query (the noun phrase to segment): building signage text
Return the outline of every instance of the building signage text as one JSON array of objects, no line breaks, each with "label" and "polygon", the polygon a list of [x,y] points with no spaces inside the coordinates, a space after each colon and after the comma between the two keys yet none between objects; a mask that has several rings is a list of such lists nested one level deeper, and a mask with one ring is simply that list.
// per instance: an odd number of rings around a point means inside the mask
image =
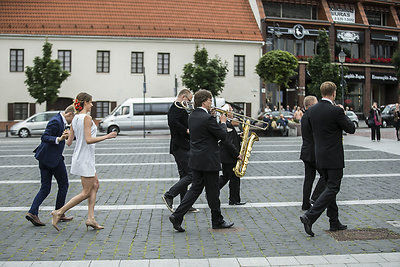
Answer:
[{"label": "building signage text", "polygon": [[347,79],[352,79],[363,80],[365,79],[365,75],[361,74],[353,73],[349,73],[344,76],[346,80]]},{"label": "building signage text", "polygon": [[372,74],[371,76],[372,80],[390,81],[394,81],[393,82],[397,81],[397,77],[396,76],[388,75],[382,75]]},{"label": "building signage text", "polygon": [[350,9],[336,8],[330,8],[330,12],[332,16],[333,21],[336,22],[351,23],[355,23],[355,10],[351,8]]}]

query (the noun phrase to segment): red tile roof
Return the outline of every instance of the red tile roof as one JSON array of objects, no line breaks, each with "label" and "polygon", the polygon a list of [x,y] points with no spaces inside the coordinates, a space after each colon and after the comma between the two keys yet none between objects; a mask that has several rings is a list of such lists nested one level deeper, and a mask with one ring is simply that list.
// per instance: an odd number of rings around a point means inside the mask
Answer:
[{"label": "red tile roof", "polygon": [[248,0],[163,0],[44,0],[0,0],[0,34],[56,35],[137,37],[142,38],[184,38],[259,41],[263,40],[250,6]]}]

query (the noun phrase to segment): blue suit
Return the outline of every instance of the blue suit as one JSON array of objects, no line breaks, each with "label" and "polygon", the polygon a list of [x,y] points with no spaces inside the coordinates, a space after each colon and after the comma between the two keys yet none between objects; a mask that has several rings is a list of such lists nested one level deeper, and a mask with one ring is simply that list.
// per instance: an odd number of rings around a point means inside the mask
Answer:
[{"label": "blue suit", "polygon": [[68,177],[64,161],[63,152],[65,144],[65,140],[56,144],[56,138],[61,136],[65,128],[64,122],[61,114],[59,113],[50,119],[41,138],[41,144],[34,150],[35,154],[35,158],[39,161],[39,165],[41,176],[41,187],[35,198],[29,211],[31,213],[37,216],[39,207],[50,192],[51,188],[52,176],[56,178],[58,185],[58,192],[56,202],[56,209],[60,208],[64,205],[69,185],[68,181]]}]

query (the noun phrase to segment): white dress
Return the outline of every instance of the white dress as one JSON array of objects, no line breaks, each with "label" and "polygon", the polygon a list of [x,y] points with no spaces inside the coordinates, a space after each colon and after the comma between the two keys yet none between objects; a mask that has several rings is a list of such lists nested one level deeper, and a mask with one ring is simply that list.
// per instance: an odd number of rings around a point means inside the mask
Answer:
[{"label": "white dress", "polygon": [[[87,144],[84,134],[84,119],[87,114],[78,114],[74,116],[71,124],[74,132],[74,136],[76,137],[76,141],[71,164],[71,168],[70,172],[75,175],[87,177],[94,177],[96,172],[95,167],[95,144]],[[92,120],[91,132],[91,136],[95,137],[97,133],[97,128],[94,122]]]}]

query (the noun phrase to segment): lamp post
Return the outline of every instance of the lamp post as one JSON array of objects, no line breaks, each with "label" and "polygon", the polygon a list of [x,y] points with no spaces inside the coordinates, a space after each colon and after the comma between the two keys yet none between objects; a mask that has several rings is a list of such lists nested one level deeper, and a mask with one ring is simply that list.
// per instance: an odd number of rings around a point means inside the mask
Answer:
[{"label": "lamp post", "polygon": [[341,96],[342,101],[341,101],[344,108],[344,81],[343,68],[343,64],[345,61],[346,54],[344,53],[343,48],[342,48],[340,53],[338,55],[339,61],[341,64],[341,90],[342,98]]}]

